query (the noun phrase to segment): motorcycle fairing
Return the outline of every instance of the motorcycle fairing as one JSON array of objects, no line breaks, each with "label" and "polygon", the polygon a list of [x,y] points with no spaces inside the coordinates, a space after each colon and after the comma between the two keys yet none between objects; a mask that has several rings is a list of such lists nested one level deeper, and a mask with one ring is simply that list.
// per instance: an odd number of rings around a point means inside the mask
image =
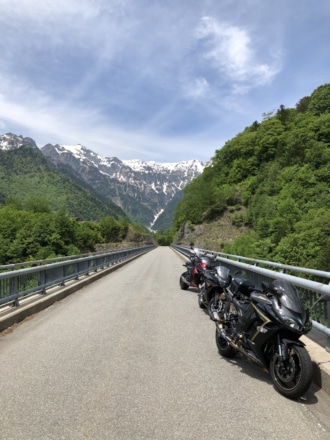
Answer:
[{"label": "motorcycle fairing", "polygon": [[255,340],[260,333],[264,334],[265,333],[269,330],[265,328],[271,321],[266,315],[262,313],[260,309],[253,303],[251,303],[252,306],[258,316],[262,319],[263,323],[259,326],[258,325],[257,330],[250,339],[253,341]]}]

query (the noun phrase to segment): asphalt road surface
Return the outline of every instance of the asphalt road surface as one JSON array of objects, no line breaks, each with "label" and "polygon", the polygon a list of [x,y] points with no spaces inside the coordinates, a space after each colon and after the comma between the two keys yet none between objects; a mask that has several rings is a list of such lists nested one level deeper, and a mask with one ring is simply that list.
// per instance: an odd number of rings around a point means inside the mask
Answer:
[{"label": "asphalt road surface", "polygon": [[330,397],[313,385],[308,394],[298,401],[287,400],[274,390],[269,375],[239,356],[233,360],[222,358],[217,351],[214,337],[215,325],[198,306],[196,290],[181,291],[179,287],[179,275],[184,271],[182,258],[169,248],[159,247],[39,313],[0,336],[0,440],[83,440],[90,439],[133,440],[238,439],[321,440],[330,438]]}]

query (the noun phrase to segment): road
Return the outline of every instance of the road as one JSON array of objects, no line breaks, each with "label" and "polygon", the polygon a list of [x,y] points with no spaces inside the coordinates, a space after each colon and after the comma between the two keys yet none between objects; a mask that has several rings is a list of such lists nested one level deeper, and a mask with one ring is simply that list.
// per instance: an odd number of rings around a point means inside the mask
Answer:
[{"label": "road", "polygon": [[183,269],[183,259],[168,247],[159,247],[64,299],[0,336],[0,351],[1,383],[0,390],[0,440],[109,440],[172,440],[259,439],[321,440],[330,438],[329,396],[313,385],[308,394],[297,402],[282,397],[274,390],[268,375],[241,357],[231,360],[222,358],[217,351],[214,338],[214,324],[198,306],[196,292],[180,290],[178,281]]}]

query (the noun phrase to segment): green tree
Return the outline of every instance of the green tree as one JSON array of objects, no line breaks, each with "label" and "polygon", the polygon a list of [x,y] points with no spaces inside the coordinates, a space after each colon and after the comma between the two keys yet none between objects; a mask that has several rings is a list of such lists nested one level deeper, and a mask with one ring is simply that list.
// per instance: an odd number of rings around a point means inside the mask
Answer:
[{"label": "green tree", "polygon": [[255,123],[225,143],[223,147],[216,151],[210,166],[206,168],[201,176],[186,187],[183,198],[174,216],[176,229],[185,223],[195,224],[216,219],[229,212],[234,225],[247,225],[251,230],[229,244],[224,242],[224,249],[236,254],[265,259],[275,259],[288,264],[305,265],[328,271],[330,256],[330,235],[328,230],[330,206],[330,84],[325,84],[314,91],[311,96],[302,98],[294,109],[287,109],[282,104],[276,113],[266,114],[261,124]]},{"label": "green tree", "polygon": [[314,91],[311,96],[310,102],[308,108],[308,110],[312,112],[314,115],[319,116],[324,113],[329,113],[330,111],[330,83],[329,83],[322,85],[315,90]]},{"label": "green tree", "polygon": [[168,246],[172,244],[174,242],[175,232],[176,231],[171,228],[161,231],[157,231],[155,234],[155,238],[157,242],[160,246]]},{"label": "green tree", "polygon": [[86,222],[77,222],[75,232],[75,243],[78,248],[83,251],[83,253],[95,251],[95,247],[96,243],[102,243],[103,239],[101,234],[99,225],[93,222],[84,221]]},{"label": "green tree", "polygon": [[300,101],[296,104],[296,108],[297,112],[304,113],[308,111],[309,104],[311,99],[311,97],[307,96],[303,98],[299,100]]},{"label": "green tree", "polygon": [[40,213],[44,212],[49,213],[51,212],[50,205],[48,200],[40,197],[31,197],[33,198],[28,199],[25,204],[25,208],[27,211],[36,212],[34,213],[40,212]]},{"label": "green tree", "polygon": [[61,210],[55,214],[54,222],[55,224],[55,228],[60,237],[64,244],[64,245],[68,245],[74,243],[75,241],[75,230],[76,232],[75,224],[75,220],[70,217],[68,213],[63,210]]},{"label": "green tree", "polygon": [[107,217],[102,218],[99,223],[100,232],[104,242],[116,242],[120,241],[121,233],[121,227],[119,223],[111,216],[107,216]]}]

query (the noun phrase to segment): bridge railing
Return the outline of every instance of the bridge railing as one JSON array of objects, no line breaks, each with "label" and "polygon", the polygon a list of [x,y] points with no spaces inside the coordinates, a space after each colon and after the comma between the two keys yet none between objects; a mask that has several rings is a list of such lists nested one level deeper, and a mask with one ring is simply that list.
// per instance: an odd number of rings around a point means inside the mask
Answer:
[{"label": "bridge railing", "polygon": [[33,262],[21,263],[14,265],[0,266],[0,308],[11,305],[17,308],[20,304],[20,300],[36,294],[45,295],[48,289],[55,286],[64,286],[67,281],[72,280],[77,280],[83,275],[87,276],[92,272],[96,272],[138,255],[142,254],[154,248],[153,245],[142,246],[103,253],[96,253],[83,256],[75,256],[49,260],[40,260]]},{"label": "bridge railing", "polygon": [[[245,257],[207,250],[198,248],[206,255],[212,257],[222,265],[227,266],[233,276],[236,272],[243,272],[243,276],[251,280],[257,287],[261,287],[261,283],[264,281],[268,282],[274,279],[281,279],[289,281],[296,289],[298,294],[302,300],[306,307],[310,307],[323,295],[325,300],[317,303],[312,310],[313,328],[313,332],[320,334],[326,338],[326,350],[330,352],[330,286],[329,282],[330,276],[330,272],[316,270],[287,265],[269,261],[253,259]],[[191,252],[191,248],[184,246],[172,244],[172,247],[182,254],[188,257]]]}]

